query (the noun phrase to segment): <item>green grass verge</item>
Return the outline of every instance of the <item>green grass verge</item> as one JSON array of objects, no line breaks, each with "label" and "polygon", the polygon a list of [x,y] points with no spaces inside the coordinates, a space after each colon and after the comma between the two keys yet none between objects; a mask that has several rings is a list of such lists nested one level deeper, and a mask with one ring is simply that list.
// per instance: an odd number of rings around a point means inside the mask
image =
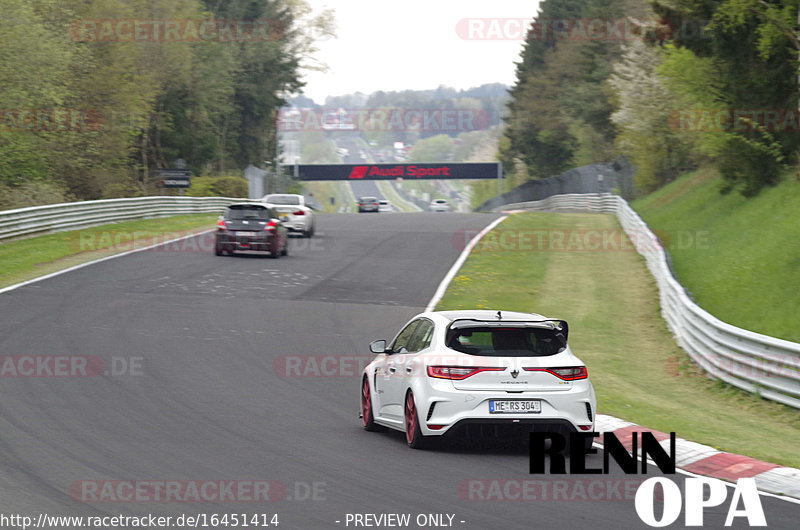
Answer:
[{"label": "green grass verge", "polygon": [[632,204],[649,226],[665,241],[678,279],[691,293],[696,303],[719,319],[739,327],[800,343],[800,321],[796,315],[800,293],[800,181],[787,179],[776,187],[764,189],[757,197],[745,198],[735,192],[725,195],[719,193],[721,179],[713,170],[702,170],[684,176]]},{"label": "green grass verge", "polygon": [[[337,213],[343,205],[345,208],[345,212],[353,212],[355,207],[354,204],[355,199],[352,194],[346,181],[308,181],[303,184],[304,189],[313,194],[322,207],[324,212],[329,213]],[[330,202],[333,197],[333,203]]]},{"label": "green grass verge", "polygon": [[435,184],[432,180],[415,180],[405,179],[400,184],[401,189],[407,194],[422,200],[424,192],[429,194],[429,201],[436,199],[449,199],[449,197],[438,190]]},{"label": "green grass verge", "polygon": [[[491,180],[477,180],[472,182],[471,208],[476,209],[486,201],[498,195],[497,190],[497,182],[496,178]],[[502,192],[504,193],[513,189],[516,185],[513,181],[508,178],[504,178],[502,182]]]},{"label": "green grass verge", "polygon": [[[674,341],[660,315],[657,288],[642,258],[629,247],[619,244],[621,229],[614,215],[529,213],[512,216],[499,225],[475,248],[451,284],[436,310],[483,308],[534,312],[569,321],[571,349],[586,363],[598,397],[598,411],[645,426],[719,448],[787,466],[800,467],[800,460],[795,441],[800,438],[800,415],[796,410],[756,397],[703,376]],[[569,243],[575,235],[581,238],[591,229],[609,235],[608,248],[590,251]],[[560,236],[573,251],[557,250]]]},{"label": "green grass verge", "polygon": [[174,217],[124,222],[70,231],[58,232],[45,235],[0,242],[0,287],[4,287],[106,256],[146,246],[214,227],[218,214],[194,214]]},{"label": "green grass verge", "polygon": [[382,181],[378,180],[376,184],[378,188],[385,198],[391,202],[400,212],[418,212],[420,209],[400,196],[390,182],[386,181]]}]

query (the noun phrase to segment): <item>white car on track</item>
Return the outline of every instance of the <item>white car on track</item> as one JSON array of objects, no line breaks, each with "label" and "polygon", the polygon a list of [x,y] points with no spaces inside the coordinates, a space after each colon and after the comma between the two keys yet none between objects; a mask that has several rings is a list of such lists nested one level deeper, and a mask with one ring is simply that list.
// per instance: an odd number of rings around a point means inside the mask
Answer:
[{"label": "white car on track", "polygon": [[594,433],[596,397],[584,363],[572,353],[567,343],[568,327],[566,322],[535,314],[501,311],[471,310],[420,313],[405,325],[388,345],[385,339],[372,342],[369,347],[377,357],[363,369],[361,384],[361,416],[364,429],[372,431],[386,427],[405,432],[407,444],[413,448],[423,447],[431,438],[449,433],[462,435],[485,429],[534,430],[567,434],[573,432]]},{"label": "white car on track", "polygon": [[306,237],[313,237],[316,226],[316,221],[314,213],[311,207],[307,205],[305,197],[299,194],[270,194],[263,197],[262,201],[275,208],[281,216],[287,218],[283,224],[288,228],[290,232],[299,233]]},{"label": "white car on track", "polygon": [[430,204],[428,209],[432,212],[447,212],[451,211],[451,207],[448,201],[444,199],[434,199]]}]

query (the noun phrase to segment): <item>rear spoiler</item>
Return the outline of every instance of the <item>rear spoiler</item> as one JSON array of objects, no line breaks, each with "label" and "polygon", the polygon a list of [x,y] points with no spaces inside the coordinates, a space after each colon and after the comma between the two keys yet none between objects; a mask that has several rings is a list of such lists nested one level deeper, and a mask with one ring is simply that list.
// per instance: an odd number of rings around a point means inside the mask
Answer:
[{"label": "rear spoiler", "polygon": [[487,320],[462,318],[454,320],[449,327],[450,330],[454,330],[472,327],[484,327],[493,328],[510,327],[550,329],[560,331],[566,344],[568,339],[569,327],[566,321],[558,319],[530,320],[519,321],[515,320]]}]

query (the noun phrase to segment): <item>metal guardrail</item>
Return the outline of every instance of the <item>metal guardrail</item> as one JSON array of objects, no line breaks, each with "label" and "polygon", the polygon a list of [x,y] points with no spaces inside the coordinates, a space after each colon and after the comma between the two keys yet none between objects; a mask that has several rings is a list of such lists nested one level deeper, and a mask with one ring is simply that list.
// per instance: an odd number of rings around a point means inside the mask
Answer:
[{"label": "metal guardrail", "polygon": [[83,228],[91,226],[128,220],[162,217],[184,214],[205,213],[221,211],[229,204],[248,200],[243,199],[212,197],[143,197],[77,202],[31,207],[12,210],[0,211],[0,240],[33,234]]},{"label": "metal guardrail", "polygon": [[722,322],[693,302],[687,294],[685,289],[672,274],[668,265],[667,256],[658,239],[635,211],[621,197],[605,194],[570,194],[552,196],[544,200],[504,205],[494,210],[569,211],[587,211],[616,214],[622,227],[639,253],[645,257],[648,268],[656,280],[660,295],[661,313],[677,342],[707,374],[742,389],[795,408],[800,408],[800,344],[756,333]]},{"label": "metal guardrail", "polygon": [[[680,346],[711,376],[748,391],[795,408],[800,408],[800,344],[748,331],[723,322],[696,305],[670,271],[666,255],[658,239],[623,198],[607,194],[568,194],[552,196],[540,201],[510,204],[497,208],[505,210],[560,211],[586,211],[616,214],[620,223],[639,253],[645,257],[649,269],[656,280],[659,289],[662,315]],[[81,228],[119,221],[221,211],[229,204],[248,199],[209,197],[145,197],[69,203],[0,211],[0,240],[30,234]]]}]

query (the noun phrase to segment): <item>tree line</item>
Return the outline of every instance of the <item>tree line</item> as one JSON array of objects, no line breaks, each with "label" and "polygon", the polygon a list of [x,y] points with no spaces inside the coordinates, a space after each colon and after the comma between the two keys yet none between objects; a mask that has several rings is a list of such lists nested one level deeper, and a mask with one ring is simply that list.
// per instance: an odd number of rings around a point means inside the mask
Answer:
[{"label": "tree line", "polygon": [[187,0],[180,2],[153,2],[149,0],[4,0],[0,28],[0,209],[70,200],[135,196],[157,191],[155,168],[170,167],[180,158],[194,174],[232,174],[251,163],[261,165],[275,158],[275,118],[286,97],[301,88],[300,69],[309,66],[316,36],[332,32],[330,13],[311,19],[309,7],[301,0]]},{"label": "tree line", "polygon": [[[299,140],[302,163],[336,163],[342,161],[334,146],[340,139],[357,137],[369,148],[378,162],[435,162],[490,161],[494,159],[498,133],[509,97],[507,86],[501,83],[490,83],[465,89],[457,89],[442,85],[435,89],[421,90],[380,91],[328,96],[322,105],[301,94],[289,99],[287,107],[282,109],[283,133],[286,139]],[[397,141],[413,149],[408,158],[396,159],[394,146]]]},{"label": "tree line", "polygon": [[555,0],[544,0],[528,34],[517,67],[505,134],[500,143],[500,157],[505,164],[536,178],[548,177],[575,166],[611,159],[623,153],[637,166],[637,190],[648,192],[690,169],[705,165],[716,166],[724,180],[723,192],[734,190],[751,197],[765,186],[777,184],[783,171],[797,164],[800,117],[798,110],[798,2],[783,0]]}]

